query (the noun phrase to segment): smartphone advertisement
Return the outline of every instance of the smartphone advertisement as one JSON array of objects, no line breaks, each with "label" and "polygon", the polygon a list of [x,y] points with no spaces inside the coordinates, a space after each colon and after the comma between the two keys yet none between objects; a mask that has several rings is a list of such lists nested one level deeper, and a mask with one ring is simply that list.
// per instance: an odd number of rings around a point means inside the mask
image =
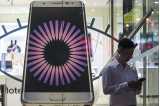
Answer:
[{"label": "smartphone advertisement", "polygon": [[26,52],[25,65],[24,88],[24,92],[28,92],[31,94],[32,92],[45,93],[75,93],[88,93],[89,96],[92,89],[92,85],[90,71],[90,62],[88,54],[88,49],[85,21],[84,11],[82,6],[62,7],[51,7],[53,6],[45,7],[35,7],[37,6],[31,8],[30,18],[30,22],[28,34],[28,38]]}]

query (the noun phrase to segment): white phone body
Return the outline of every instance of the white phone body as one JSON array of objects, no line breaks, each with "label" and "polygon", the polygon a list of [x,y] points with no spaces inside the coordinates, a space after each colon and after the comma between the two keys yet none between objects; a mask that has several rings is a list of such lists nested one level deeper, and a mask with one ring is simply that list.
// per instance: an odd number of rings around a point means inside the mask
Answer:
[{"label": "white phone body", "polygon": [[[86,37],[86,22],[85,15],[84,4],[80,1],[73,1],[69,0],[67,1],[63,0],[65,1],[34,1],[31,3],[30,10],[29,21],[28,32],[26,47],[25,64],[24,68],[23,83],[22,87],[23,90],[21,98],[23,103],[27,104],[53,104],[51,103],[60,104],[89,104],[93,102],[94,98],[92,81],[91,74],[90,63],[87,63],[88,67],[88,74],[89,90],[87,91],[76,92],[72,91],[71,92],[69,91],[62,92],[62,89],[60,92],[56,91],[44,91],[42,92],[37,90],[31,92],[26,90],[26,80],[27,82],[26,76],[28,71],[27,68],[27,63],[28,59],[27,55],[28,55],[29,39],[30,34],[31,30],[31,26],[32,22],[31,21],[33,13],[32,15],[32,13],[33,9],[37,7],[42,9],[45,8],[49,7],[52,8],[56,7],[57,8],[61,8],[65,7],[67,8],[76,7],[74,8],[78,7],[82,8],[83,18],[84,24],[83,26],[85,35]],[[89,61],[89,56],[87,56],[87,61]],[[37,89],[39,89],[38,87]],[[58,10],[57,11],[58,13]],[[43,15],[43,12],[42,13]]]}]

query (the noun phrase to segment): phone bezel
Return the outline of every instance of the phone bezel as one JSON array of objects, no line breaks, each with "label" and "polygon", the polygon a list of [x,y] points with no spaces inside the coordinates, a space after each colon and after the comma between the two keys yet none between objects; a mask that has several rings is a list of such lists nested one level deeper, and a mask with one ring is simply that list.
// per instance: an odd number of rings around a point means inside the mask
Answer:
[{"label": "phone bezel", "polygon": [[[50,93],[46,92],[25,92],[25,84],[26,68],[26,64],[27,56],[28,52],[26,51],[25,58],[25,64],[23,76],[22,91],[22,97],[21,95],[22,102],[27,103],[86,103],[84,104],[89,103],[89,104],[93,102],[94,98],[93,87],[91,75],[91,67],[89,63],[88,70],[88,71],[90,86],[90,92],[78,92],[80,93],[74,92],[61,92],[57,93],[53,92]],[[82,7],[84,11],[83,12],[85,35],[87,35],[86,24],[85,12],[84,5],[81,1],[74,1],[68,0],[70,1],[65,0],[63,1],[33,1],[30,6],[30,11],[28,23],[29,23],[29,27],[27,31],[27,35],[26,50],[29,50],[28,49],[29,38],[30,28],[32,7]],[[89,59],[89,56],[87,51],[87,59]]]}]

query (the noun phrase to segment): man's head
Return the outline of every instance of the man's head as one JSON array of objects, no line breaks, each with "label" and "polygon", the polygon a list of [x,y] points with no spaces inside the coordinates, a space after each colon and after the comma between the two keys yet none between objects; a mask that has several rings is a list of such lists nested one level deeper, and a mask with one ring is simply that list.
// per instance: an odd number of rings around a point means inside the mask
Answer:
[{"label": "man's head", "polygon": [[121,61],[125,63],[129,61],[132,57],[134,50],[137,45],[138,44],[134,44],[134,42],[127,38],[124,38],[120,40],[118,46],[118,52],[120,56]]}]

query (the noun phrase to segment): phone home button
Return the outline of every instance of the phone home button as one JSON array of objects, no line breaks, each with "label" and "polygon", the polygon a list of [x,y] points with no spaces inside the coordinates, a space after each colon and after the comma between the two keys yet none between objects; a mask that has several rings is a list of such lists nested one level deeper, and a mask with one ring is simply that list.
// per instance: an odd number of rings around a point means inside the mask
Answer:
[{"label": "phone home button", "polygon": [[64,96],[60,95],[50,95],[49,97],[49,101],[64,101],[66,99],[62,98]]}]

